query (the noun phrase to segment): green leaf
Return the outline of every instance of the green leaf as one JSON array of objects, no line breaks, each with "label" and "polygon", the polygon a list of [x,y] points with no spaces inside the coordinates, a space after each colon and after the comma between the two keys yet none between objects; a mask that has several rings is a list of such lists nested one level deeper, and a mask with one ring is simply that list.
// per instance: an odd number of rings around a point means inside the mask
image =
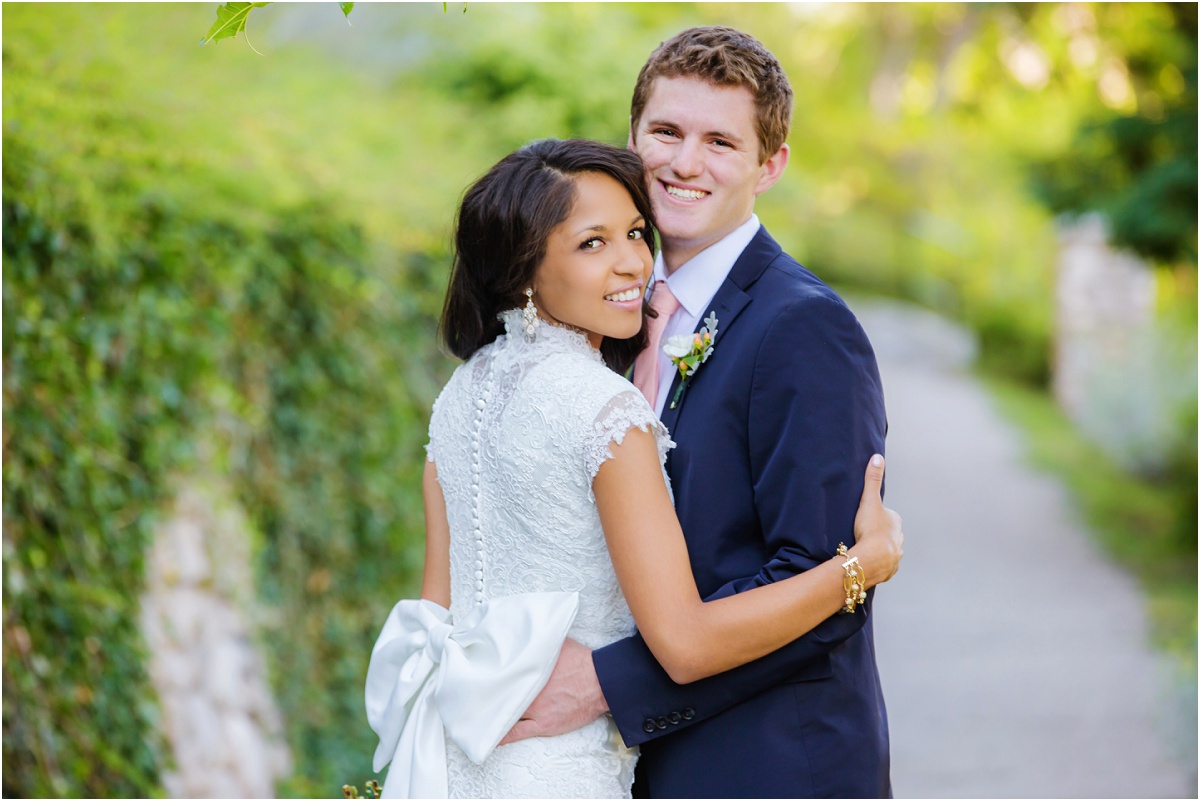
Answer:
[{"label": "green leaf", "polygon": [[338,4],[343,13],[347,20],[355,4],[354,2],[339,2]]},{"label": "green leaf", "polygon": [[211,41],[218,41],[225,38],[234,37],[245,30],[247,17],[251,9],[262,7],[269,4],[268,2],[230,2],[219,6],[217,10],[217,19],[200,43],[201,46]]}]

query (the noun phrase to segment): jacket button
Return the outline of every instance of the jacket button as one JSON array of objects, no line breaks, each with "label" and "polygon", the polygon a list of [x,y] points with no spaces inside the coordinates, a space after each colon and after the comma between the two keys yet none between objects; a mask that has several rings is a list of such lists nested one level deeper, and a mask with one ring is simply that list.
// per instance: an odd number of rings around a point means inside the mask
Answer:
[{"label": "jacket button", "polygon": [[667,728],[667,719],[664,717],[659,717],[656,722],[656,727],[661,730]]},{"label": "jacket button", "polygon": [[682,712],[682,718],[685,720],[692,720],[695,716],[695,710],[691,707],[686,707]]},{"label": "jacket button", "polygon": [[646,719],[643,725],[643,730],[648,733],[653,733],[657,728],[654,721],[651,719]]},{"label": "jacket button", "polygon": [[681,720],[681,716],[679,712],[673,712],[668,716],[668,720],[670,724],[674,725],[678,724]]}]

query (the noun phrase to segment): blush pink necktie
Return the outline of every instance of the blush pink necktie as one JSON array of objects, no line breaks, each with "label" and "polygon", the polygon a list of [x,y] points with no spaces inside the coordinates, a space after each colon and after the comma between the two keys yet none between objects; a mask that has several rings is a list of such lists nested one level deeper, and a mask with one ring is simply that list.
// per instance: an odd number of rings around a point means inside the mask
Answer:
[{"label": "blush pink necktie", "polygon": [[635,361],[633,378],[635,386],[642,391],[652,407],[655,407],[660,379],[659,367],[660,361],[660,347],[663,331],[674,312],[680,308],[680,303],[671,292],[666,281],[660,280],[654,284],[650,304],[659,316],[648,320],[648,344]]}]

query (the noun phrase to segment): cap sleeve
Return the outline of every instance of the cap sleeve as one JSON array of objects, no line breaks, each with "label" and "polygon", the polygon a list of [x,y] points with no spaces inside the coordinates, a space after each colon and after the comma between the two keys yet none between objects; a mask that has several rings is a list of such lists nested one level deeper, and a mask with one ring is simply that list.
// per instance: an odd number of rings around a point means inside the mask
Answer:
[{"label": "cap sleeve", "polygon": [[676,446],[666,429],[639,390],[631,388],[615,395],[605,403],[595,418],[584,444],[584,457],[589,487],[601,465],[613,456],[610,446],[613,442],[620,445],[629,429],[637,428],[653,434],[657,445],[660,464],[665,463],[668,450]]},{"label": "cap sleeve", "polygon": [[445,454],[447,447],[452,448],[452,436],[455,429],[455,422],[447,419],[453,402],[448,405],[444,400],[449,396],[461,396],[459,387],[463,382],[464,366],[458,366],[433,403],[430,414],[427,443],[424,447],[427,462],[438,463]]}]

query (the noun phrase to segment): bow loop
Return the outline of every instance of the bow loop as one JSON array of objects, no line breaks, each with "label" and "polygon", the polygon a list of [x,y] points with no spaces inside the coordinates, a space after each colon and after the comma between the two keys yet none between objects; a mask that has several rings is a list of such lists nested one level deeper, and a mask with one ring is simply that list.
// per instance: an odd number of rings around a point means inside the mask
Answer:
[{"label": "bow loop", "polygon": [[403,600],[392,609],[373,650],[367,676],[365,699],[369,723],[380,739],[373,763],[377,772],[391,760],[392,765],[384,790],[385,797],[445,797],[447,793],[445,737],[449,736],[473,762],[480,763],[490,754],[547,682],[578,607],[578,594],[573,592],[542,592],[503,597],[478,606],[459,623],[452,623],[449,611],[427,600]]}]

